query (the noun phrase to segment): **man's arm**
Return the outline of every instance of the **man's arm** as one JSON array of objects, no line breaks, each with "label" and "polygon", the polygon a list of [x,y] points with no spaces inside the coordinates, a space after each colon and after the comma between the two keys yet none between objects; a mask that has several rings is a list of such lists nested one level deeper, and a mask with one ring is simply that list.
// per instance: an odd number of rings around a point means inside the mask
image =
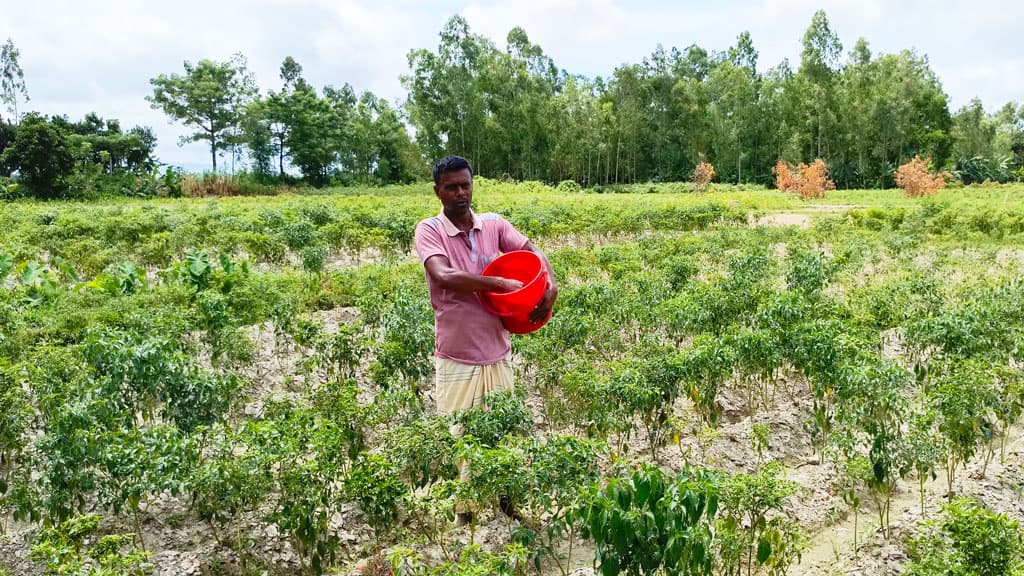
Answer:
[{"label": "man's arm", "polygon": [[452,267],[448,258],[443,255],[435,255],[430,257],[423,263],[427,273],[435,283],[444,289],[464,293],[469,293],[483,291],[508,292],[520,289],[523,285],[519,280],[472,274]]},{"label": "man's arm", "polygon": [[531,322],[536,323],[544,320],[548,315],[552,309],[557,298],[558,290],[557,283],[554,272],[546,255],[530,241],[527,241],[522,249],[536,253],[540,256],[547,270],[549,282],[549,286],[542,299],[535,309],[531,313],[529,318]]}]

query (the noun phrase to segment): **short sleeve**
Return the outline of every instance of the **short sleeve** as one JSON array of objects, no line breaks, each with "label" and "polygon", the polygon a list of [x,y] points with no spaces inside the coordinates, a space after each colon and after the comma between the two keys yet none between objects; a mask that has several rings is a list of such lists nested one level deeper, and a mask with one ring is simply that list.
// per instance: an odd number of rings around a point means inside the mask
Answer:
[{"label": "short sleeve", "polygon": [[522,249],[529,240],[510,223],[502,217],[499,217],[499,249],[505,253]]},{"label": "short sleeve", "polygon": [[437,255],[448,256],[444,247],[440,231],[429,223],[431,221],[423,221],[418,224],[414,236],[414,247],[421,262],[424,262],[431,257]]}]

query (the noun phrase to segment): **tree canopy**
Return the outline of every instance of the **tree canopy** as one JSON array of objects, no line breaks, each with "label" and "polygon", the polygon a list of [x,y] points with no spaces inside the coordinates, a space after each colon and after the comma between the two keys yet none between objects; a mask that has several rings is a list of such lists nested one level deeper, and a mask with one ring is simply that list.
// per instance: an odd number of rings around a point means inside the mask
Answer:
[{"label": "tree canopy", "polygon": [[[776,163],[810,164],[821,158],[838,187],[892,187],[896,168],[918,156],[970,183],[1024,178],[1024,107],[1013,102],[990,112],[976,99],[953,114],[946,94],[927,57],[909,49],[889,54],[875,53],[866,39],[858,38],[848,52],[823,11],[816,12],[801,38],[800,62],[764,66],[750,32],[740,32],[733,45],[716,52],[697,46],[657,48],[640,62],[624,63],[606,75],[591,78],[562,70],[522,28],[512,28],[502,46],[472,31],[464,17],[454,16],[441,28],[437,48],[409,51],[405,101],[393,102],[345,83],[316,87],[305,79],[302,65],[289,55],[280,66],[281,89],[261,95],[241,53],[226,61],[184,62],[184,72],[151,78],[150,105],[193,130],[182,142],[208,142],[213,171],[224,153],[249,156],[248,169],[266,180],[294,181],[296,170],[308,184],[382,184],[426,178],[431,160],[452,153],[470,158],[477,173],[488,177],[557,182],[570,179],[586,186],[637,182],[687,180],[702,161],[714,166],[715,177],[722,182],[771,184]],[[62,127],[88,141],[93,164],[107,164],[106,171],[152,167],[153,132],[143,127],[124,133],[109,121],[105,128]],[[11,116],[5,128],[0,121],[0,153],[15,140],[18,101],[28,100],[17,50],[9,39],[0,55],[1,94]],[[14,169],[6,163],[0,173],[9,175]]]}]

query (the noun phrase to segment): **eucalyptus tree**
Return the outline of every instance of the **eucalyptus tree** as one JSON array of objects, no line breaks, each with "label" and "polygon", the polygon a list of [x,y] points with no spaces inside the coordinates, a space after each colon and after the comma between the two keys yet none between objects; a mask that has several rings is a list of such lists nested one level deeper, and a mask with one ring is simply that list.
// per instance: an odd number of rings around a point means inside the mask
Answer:
[{"label": "eucalyptus tree", "polygon": [[20,51],[9,37],[7,41],[0,49],[0,99],[4,104],[11,115],[11,123],[15,124],[19,123],[18,103],[19,93],[26,102],[30,100],[24,80],[24,72],[19,63]]}]

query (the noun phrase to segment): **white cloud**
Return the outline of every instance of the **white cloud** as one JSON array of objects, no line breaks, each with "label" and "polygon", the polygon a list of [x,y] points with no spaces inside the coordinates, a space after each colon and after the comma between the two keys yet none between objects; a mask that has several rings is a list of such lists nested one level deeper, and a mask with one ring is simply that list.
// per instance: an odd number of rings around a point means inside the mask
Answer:
[{"label": "white cloud", "polygon": [[526,30],[532,42],[539,44],[549,53],[554,55],[565,54],[567,58],[580,53],[586,54],[589,50],[614,45],[639,29],[640,23],[630,18],[626,10],[620,7],[612,0],[525,0],[518,2],[492,0],[488,2],[471,2],[461,11],[474,31],[494,39],[498,46],[504,46],[506,36],[511,29],[518,26]]},{"label": "white cloud", "polygon": [[382,96],[393,99],[404,96],[399,79],[407,66],[407,54],[413,42],[428,40],[436,31],[424,29],[416,25],[408,11],[389,6],[349,0],[339,1],[325,0],[313,3],[321,6],[332,17],[315,36],[314,42],[319,60],[338,76],[331,84],[351,83],[358,89],[369,89]]}]

